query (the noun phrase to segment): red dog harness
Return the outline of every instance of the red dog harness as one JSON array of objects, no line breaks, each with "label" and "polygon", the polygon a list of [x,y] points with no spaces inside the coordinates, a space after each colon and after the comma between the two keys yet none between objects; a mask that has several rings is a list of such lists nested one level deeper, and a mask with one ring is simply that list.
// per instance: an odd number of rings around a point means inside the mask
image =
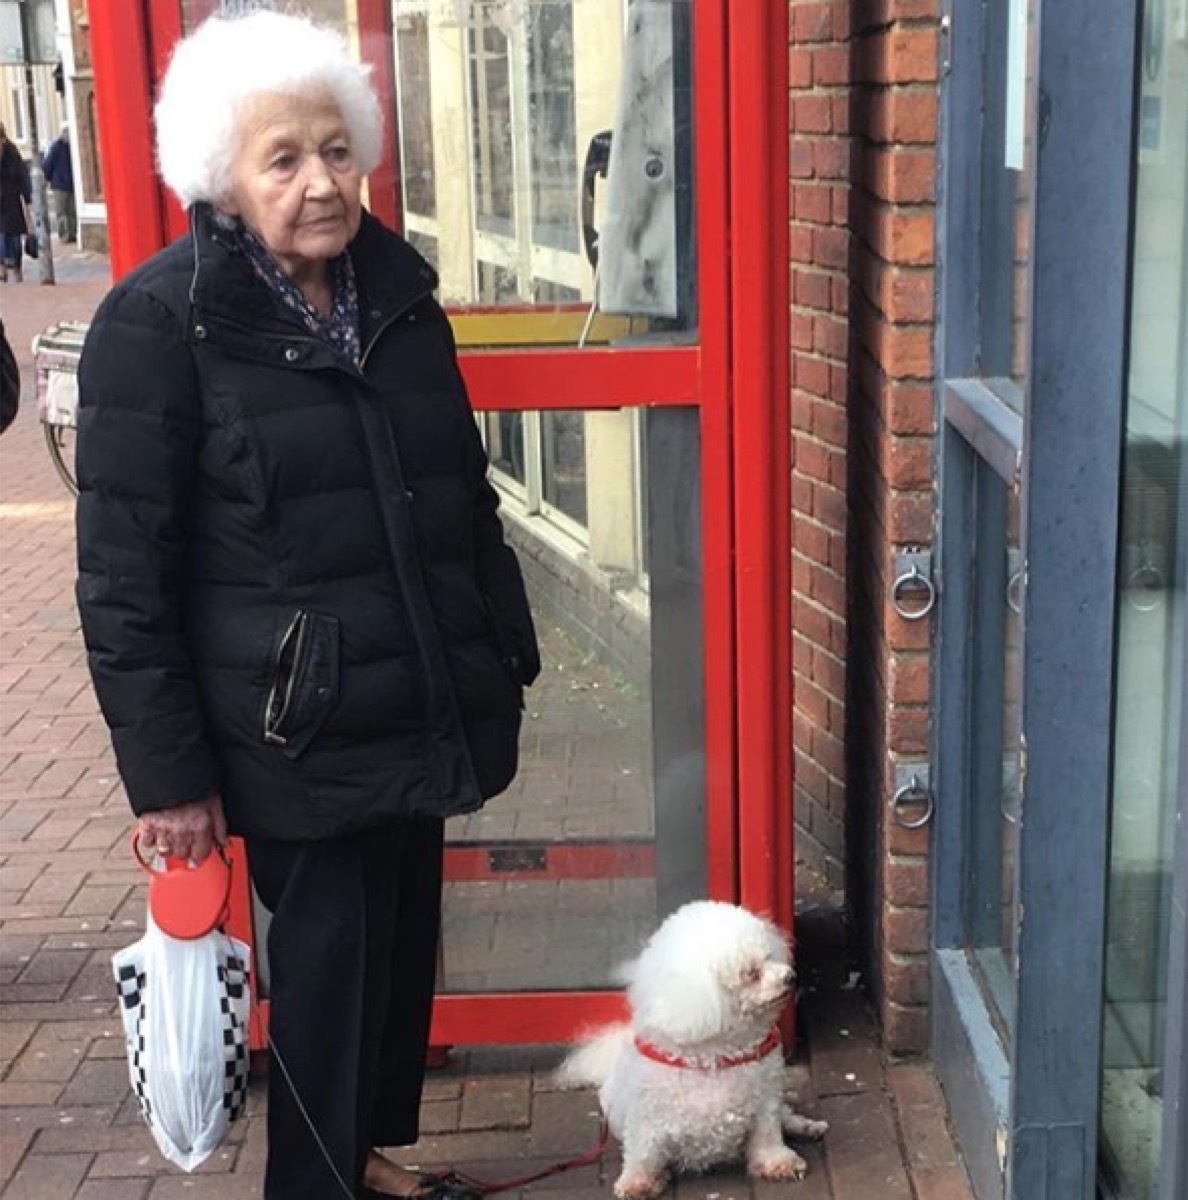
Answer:
[{"label": "red dog harness", "polygon": [[766,1037],[752,1049],[741,1054],[718,1057],[708,1062],[693,1061],[675,1055],[671,1055],[644,1041],[637,1035],[634,1040],[635,1049],[644,1057],[661,1064],[678,1068],[694,1070],[719,1070],[743,1065],[764,1059],[781,1046],[781,1037],[778,1027],[773,1025]]}]

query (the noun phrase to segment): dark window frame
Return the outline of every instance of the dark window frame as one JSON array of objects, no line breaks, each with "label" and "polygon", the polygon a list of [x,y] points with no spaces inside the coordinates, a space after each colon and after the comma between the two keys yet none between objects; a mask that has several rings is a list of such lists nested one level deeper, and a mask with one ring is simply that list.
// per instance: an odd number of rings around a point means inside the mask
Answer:
[{"label": "dark window frame", "polygon": [[[938,808],[933,840],[934,1050],[978,1194],[1092,1199],[1095,1192],[1110,789],[1115,578],[1129,308],[1123,281],[1129,276],[1138,5],[1108,5],[1087,22],[1080,0],[1042,0],[1034,77],[1038,108],[1032,175],[1026,406],[994,380],[980,379],[983,294],[987,266],[986,240],[1002,222],[986,204],[982,139],[1002,127],[985,122],[985,88],[1000,83],[983,72],[989,30],[981,0],[953,0],[948,12],[947,74],[942,105],[939,264],[941,297],[937,344],[938,609],[933,667],[933,771]],[[996,1032],[965,952],[971,776],[967,750],[978,709],[967,702],[972,601],[971,549],[974,515],[968,496],[976,458],[1003,476],[1018,465],[1026,586],[1022,598],[1023,710],[1026,768],[1017,884],[1019,908],[1016,1020],[1009,1040]],[[1005,1162],[997,1140],[1006,1132]]]}]

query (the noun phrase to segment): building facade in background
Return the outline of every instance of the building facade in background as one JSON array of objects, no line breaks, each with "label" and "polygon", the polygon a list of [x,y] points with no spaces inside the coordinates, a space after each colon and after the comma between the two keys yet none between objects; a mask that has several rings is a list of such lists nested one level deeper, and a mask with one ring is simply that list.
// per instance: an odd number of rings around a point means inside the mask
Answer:
[{"label": "building facade in background", "polygon": [[[89,43],[89,18],[86,0],[42,0],[35,8],[32,52],[35,110],[39,149],[42,155],[64,127],[69,127],[80,248],[101,253],[107,249],[106,216]],[[32,126],[25,67],[21,65],[19,5],[11,0],[0,5],[0,36],[3,40],[3,61],[0,65],[0,118],[27,160],[32,156]]]}]

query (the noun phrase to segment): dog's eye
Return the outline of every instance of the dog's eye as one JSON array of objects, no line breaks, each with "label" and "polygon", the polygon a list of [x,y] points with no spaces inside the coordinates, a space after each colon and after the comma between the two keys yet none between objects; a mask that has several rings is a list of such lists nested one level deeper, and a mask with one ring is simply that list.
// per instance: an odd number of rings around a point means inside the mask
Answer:
[{"label": "dog's eye", "polygon": [[744,981],[748,983],[758,983],[762,977],[763,972],[761,964],[752,964],[744,970],[743,977]]}]

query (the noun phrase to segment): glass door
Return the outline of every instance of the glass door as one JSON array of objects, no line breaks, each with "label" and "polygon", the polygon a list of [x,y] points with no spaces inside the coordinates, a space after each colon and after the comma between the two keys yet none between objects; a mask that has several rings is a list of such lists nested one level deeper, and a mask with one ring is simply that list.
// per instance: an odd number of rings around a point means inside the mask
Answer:
[{"label": "glass door", "polygon": [[[392,5],[401,213],[405,234],[438,271],[503,504],[503,520],[528,576],[546,666],[527,699],[521,773],[507,793],[447,827],[445,928],[440,983],[443,995],[590,991],[613,986],[613,972],[671,907],[708,891],[704,759],[702,550],[695,523],[673,524],[671,509],[692,515],[702,507],[698,389],[681,344],[697,340],[692,161],[693,97],[689,2],[625,6],[618,0],[543,0],[515,5],[394,0]],[[648,356],[684,383],[657,380]],[[520,361],[519,378],[508,377],[508,357]],[[542,359],[537,381],[528,353]]]},{"label": "glass door", "polygon": [[521,772],[509,792],[447,827],[445,919],[436,1041],[474,1040],[500,1004],[535,1000],[536,1023],[588,1007],[665,913],[686,900],[716,890],[707,840],[704,553],[701,531],[704,396],[693,348],[699,341],[694,158],[693,3],[550,0],[511,4],[394,0],[391,6],[399,161],[399,209],[406,236],[436,266],[502,500],[504,523],[526,569],[546,666],[527,698]]},{"label": "glass door", "polygon": [[[1128,322],[1126,279],[1131,228],[1130,152],[1135,128],[1136,12],[1132,6],[1106,6],[1091,23],[1074,0],[1015,0],[1001,5],[955,2],[946,52],[942,275],[937,635],[934,645],[933,1017],[936,1061],[976,1193],[981,1198],[1089,1200],[1096,1195],[1111,780],[1115,609],[1111,584],[1120,568],[1117,538]],[[1151,702],[1120,720],[1153,737]],[[1149,690],[1153,660],[1132,666]],[[1145,827],[1131,844],[1148,847],[1159,835]],[[1141,304],[1167,307],[1148,293]]]},{"label": "glass door", "polygon": [[1104,1190],[1120,1200],[1171,1200],[1185,1194],[1183,1105],[1185,928],[1172,917],[1178,871],[1182,911],[1186,845],[1177,845],[1177,828],[1187,821],[1182,763],[1185,750],[1185,571],[1188,566],[1188,270],[1188,29],[1182,9],[1159,0],[1146,0],[1140,66],[1137,190],[1131,287],[1132,307],[1117,624],[1117,669],[1114,731],[1115,757],[1108,895],[1104,1057],[1101,1102],[1101,1153]]}]

